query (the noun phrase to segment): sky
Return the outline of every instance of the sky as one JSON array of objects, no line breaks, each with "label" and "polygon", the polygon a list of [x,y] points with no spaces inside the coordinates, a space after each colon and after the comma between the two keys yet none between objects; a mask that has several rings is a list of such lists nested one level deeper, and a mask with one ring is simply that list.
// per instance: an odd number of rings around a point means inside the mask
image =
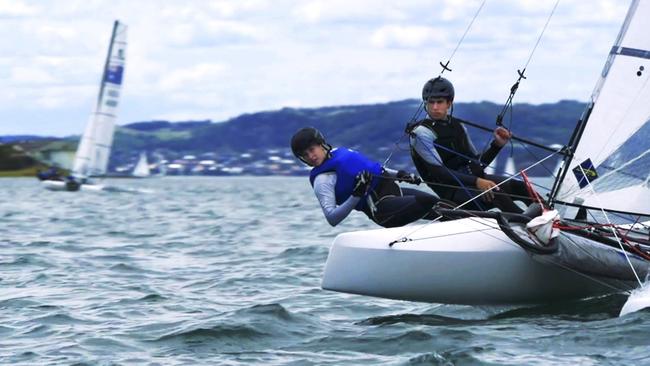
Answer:
[{"label": "sky", "polygon": [[[0,0],[0,119],[0,135],[24,134],[62,136],[81,133],[95,102],[113,23],[117,18],[128,26],[127,56],[118,124],[155,120],[181,121],[202,120],[224,121],[242,114],[276,109],[378,103],[419,97],[425,81],[441,73],[439,62],[449,60],[452,71],[443,74],[456,85],[456,102],[491,101],[504,104],[520,69],[525,66],[556,0],[487,0],[457,51],[450,57],[483,0],[235,0],[32,0]],[[552,103],[563,99],[588,100],[627,11],[631,0],[562,0],[558,6],[526,69],[527,80],[522,81],[514,103]]]}]

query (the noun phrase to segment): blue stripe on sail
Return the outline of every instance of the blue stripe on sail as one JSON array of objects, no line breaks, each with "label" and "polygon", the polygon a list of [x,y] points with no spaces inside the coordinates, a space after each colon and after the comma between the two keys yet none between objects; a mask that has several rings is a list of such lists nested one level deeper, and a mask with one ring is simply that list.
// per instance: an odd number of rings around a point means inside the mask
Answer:
[{"label": "blue stripe on sail", "polygon": [[615,54],[633,57],[648,59],[650,59],[650,51],[648,50],[644,50],[632,48],[622,47],[618,46],[614,46],[611,50],[610,54]]},{"label": "blue stripe on sail", "polygon": [[120,85],[122,81],[123,71],[123,66],[119,65],[115,65],[113,66],[109,66],[106,71],[105,82],[108,82],[114,84]]}]

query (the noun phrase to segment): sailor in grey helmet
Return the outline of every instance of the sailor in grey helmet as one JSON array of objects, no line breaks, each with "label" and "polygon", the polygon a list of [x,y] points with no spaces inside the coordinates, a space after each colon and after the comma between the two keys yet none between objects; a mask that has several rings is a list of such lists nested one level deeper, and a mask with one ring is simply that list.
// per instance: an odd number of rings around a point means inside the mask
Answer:
[{"label": "sailor in grey helmet", "polygon": [[[438,77],[426,81],[422,91],[422,97],[427,115],[425,119],[407,127],[410,137],[410,149],[412,159],[421,177],[439,197],[460,204],[464,203],[482,192],[487,191],[480,202],[474,201],[462,207],[466,209],[484,210],[496,207],[503,211],[521,213],[522,209],[514,203],[511,197],[503,193],[511,194],[521,197],[528,197],[528,193],[523,182],[513,179],[497,187],[498,183],[503,182],[507,177],[485,174],[483,168],[491,163],[501,149],[511,139],[512,133],[503,127],[498,127],[494,130],[493,139],[484,151],[479,154],[471,141],[461,119],[452,116],[455,93],[453,84],[445,78]],[[527,205],[533,202],[529,199],[523,198],[522,201]]]},{"label": "sailor in grey helmet", "polygon": [[380,163],[366,157],[359,152],[342,147],[334,148],[326,142],[321,132],[312,127],[306,127],[296,131],[291,140],[292,151],[299,160],[313,168],[310,173],[310,182],[329,225],[335,226],[348,216],[352,210],[362,211],[374,222],[384,227],[393,227],[402,226],[422,218],[434,218],[432,208],[438,201],[435,196],[418,190],[400,187],[396,181],[418,184],[422,181],[417,177],[404,171],[383,168]]}]

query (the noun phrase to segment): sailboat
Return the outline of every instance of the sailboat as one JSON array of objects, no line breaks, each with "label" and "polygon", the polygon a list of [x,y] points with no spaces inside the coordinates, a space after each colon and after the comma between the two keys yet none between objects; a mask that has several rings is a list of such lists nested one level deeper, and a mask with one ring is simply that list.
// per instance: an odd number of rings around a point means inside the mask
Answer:
[{"label": "sailboat", "polygon": [[[650,16],[650,1],[634,0],[629,10],[585,111],[566,147],[560,173],[554,182],[549,201],[555,210],[542,210],[540,206],[529,208],[525,215],[490,212],[438,209],[438,213],[448,220],[421,225],[343,233],[336,237],[329,252],[322,280],[322,287],[328,290],[394,299],[438,303],[465,304],[534,304],[627,292],[641,287],[650,270],[650,108],[650,34],[647,20]],[[531,224],[541,219],[548,235],[541,235]]]},{"label": "sailboat", "polygon": [[51,190],[65,190],[69,191],[86,190],[102,190],[104,185],[93,179],[102,178],[106,175],[112,143],[125,65],[125,58],[127,29],[126,25],[116,20],[114,24],[102,76],[97,102],[82,135],[76,152],[71,175],[64,180],[42,180],[44,187]]},{"label": "sailboat", "polygon": [[147,159],[146,153],[142,152],[136,165],[133,170],[132,175],[133,177],[140,178],[145,178],[150,176],[150,172],[149,165]]},{"label": "sailboat", "polygon": [[510,177],[516,175],[516,168],[515,164],[514,159],[511,155],[507,159],[504,171],[505,176]]}]

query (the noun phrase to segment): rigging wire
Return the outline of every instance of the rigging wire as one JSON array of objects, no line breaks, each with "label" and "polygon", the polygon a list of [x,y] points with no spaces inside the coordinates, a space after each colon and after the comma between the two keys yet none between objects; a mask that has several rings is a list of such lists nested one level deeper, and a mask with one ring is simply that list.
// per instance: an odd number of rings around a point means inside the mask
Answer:
[{"label": "rigging wire", "polygon": [[[591,116],[591,112],[602,90],[603,84],[607,76],[601,78],[598,82],[590,103],[574,132],[574,136],[582,124],[582,129],[574,142],[572,137],[569,143],[574,146],[569,147],[569,154],[565,158],[561,173],[559,174],[560,178],[556,182],[551,192],[551,201],[555,201],[560,194],[560,190],[568,188],[563,184],[567,173],[569,171],[572,160],[576,160],[575,152],[582,137],[585,127]],[[617,122],[615,130],[624,122],[628,120],[628,116],[633,105],[638,102],[641,94],[648,84],[650,78],[647,74],[644,81],[632,98],[625,98],[631,102],[625,107],[625,111]],[[582,188],[577,188],[575,185],[562,193],[563,196],[570,197],[576,194]],[[600,150],[596,151],[598,158],[606,147],[611,141],[611,138],[607,143],[602,146]],[[617,56],[608,60],[607,63],[611,64]],[[616,42],[615,46],[619,45]],[[614,56],[611,53],[610,57]],[[561,200],[565,200],[563,197]]]},{"label": "rigging wire", "polygon": [[474,15],[474,16],[468,25],[465,31],[459,40],[456,46],[452,52],[446,63],[443,64],[442,61],[439,63],[442,68],[441,73],[440,71],[439,77],[446,71],[452,71],[448,66],[451,60],[454,56],[468,33],[474,22],[478,16],[484,5],[487,0],[483,0],[481,4]]},{"label": "rigging wire", "polygon": [[[617,233],[616,227],[612,227],[612,232],[622,251],[626,259],[629,266],[641,288],[644,288],[643,284],[630,260],[628,255],[623,246],[623,244]],[[594,189],[592,184],[587,179],[587,183],[594,194],[603,214],[605,218],[609,225],[614,226],[611,222],[606,212],[602,207],[603,207]],[[582,166],[578,165],[582,173],[582,174],[586,176],[586,173],[582,167]]]},{"label": "rigging wire", "polygon": [[505,103],[501,111],[497,117],[496,122],[497,126],[503,126],[503,119],[507,111],[512,108],[512,102],[515,95],[518,89],[520,83],[522,79],[526,79],[525,74],[527,68],[532,59],[535,52],[547,28],[550,21],[554,14],[556,9],[559,4],[560,0],[556,0],[556,2],[550,13],[542,30],[526,62],[521,70],[519,69],[517,70],[518,78],[516,82],[512,85],[510,90],[510,94]]},{"label": "rigging wire", "polygon": [[[453,70],[448,66],[463,42],[465,38],[486,2],[486,0],[483,0],[474,15],[472,19],[466,28],[463,34],[457,43],[455,47],[450,56],[444,64],[441,60],[439,63],[442,68],[439,74],[440,78],[444,72],[447,71],[451,72]],[[397,145],[404,135],[408,135],[407,131],[418,119],[421,113],[424,109],[424,101],[420,101],[420,102],[415,112],[407,123],[406,128],[403,134],[394,144],[395,145],[390,153],[388,157],[384,162],[384,167],[390,159],[395,151]]]},{"label": "rigging wire", "polygon": [[[536,162],[522,170],[521,172],[512,176],[495,185],[495,186],[477,195],[455,207],[453,210],[457,210],[475,200],[480,198],[489,192],[491,192],[502,185],[518,176],[523,172],[527,171],[538,165],[542,163],[546,160],[559,153],[562,150],[559,150],[551,154],[550,154],[541,160]],[[442,219],[442,214],[435,219],[426,224],[421,226],[405,235],[390,242],[388,245],[392,247],[396,243],[410,241],[414,240],[407,238],[421,229],[430,225]],[[420,238],[417,240],[425,239],[427,238]]]}]

